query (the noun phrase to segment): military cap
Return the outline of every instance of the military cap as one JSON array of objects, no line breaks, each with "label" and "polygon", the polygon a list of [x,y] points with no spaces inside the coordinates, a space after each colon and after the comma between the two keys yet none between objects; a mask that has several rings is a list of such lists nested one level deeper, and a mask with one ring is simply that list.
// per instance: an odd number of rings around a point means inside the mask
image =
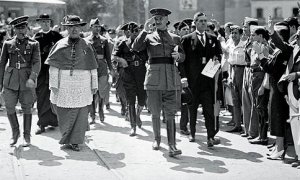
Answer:
[{"label": "military cap", "polygon": [[192,26],[193,19],[189,18],[185,19],[182,21],[185,23],[190,27]]},{"label": "military cap", "polygon": [[177,22],[173,25],[174,29],[178,29],[178,27],[181,22],[182,21],[179,21]]},{"label": "military cap", "polygon": [[154,8],[150,10],[151,15],[154,16],[159,15],[163,16],[167,16],[171,14],[171,11],[167,9],[161,8]]},{"label": "military cap", "polygon": [[298,28],[299,24],[298,19],[295,17],[288,17],[290,18],[286,18],[284,21],[288,23],[289,26],[297,26]]},{"label": "military cap", "polygon": [[245,17],[244,19],[244,23],[254,22],[258,23],[258,19],[253,18],[249,17]]},{"label": "military cap", "polygon": [[80,19],[80,17],[76,15],[68,15],[64,17],[64,22],[61,22],[61,25],[66,26],[83,26],[87,24],[87,23],[82,21],[82,19]]},{"label": "military cap", "polygon": [[286,21],[282,21],[277,23],[274,25],[274,30],[277,31],[285,30],[289,30],[289,25]]},{"label": "military cap", "polygon": [[180,30],[185,27],[189,25],[187,24],[183,21],[179,24],[178,29],[179,30]]},{"label": "military cap", "polygon": [[20,17],[13,19],[15,20],[10,21],[10,23],[9,24],[15,27],[18,27],[23,25],[27,25],[28,23],[28,21],[27,21],[29,17],[30,16],[22,16]]},{"label": "military cap", "polygon": [[120,29],[120,30],[124,30],[124,31],[128,30],[128,23],[126,23],[122,25]]},{"label": "military cap", "polygon": [[90,27],[93,25],[100,25],[100,20],[97,18],[93,19],[91,19],[90,22]]},{"label": "military cap", "polygon": [[36,21],[45,20],[52,20],[48,14],[42,14],[39,16],[40,17],[36,19]]},{"label": "military cap", "polygon": [[250,26],[250,32],[252,33],[257,30],[262,29],[262,30],[266,30],[266,27],[264,26]]}]

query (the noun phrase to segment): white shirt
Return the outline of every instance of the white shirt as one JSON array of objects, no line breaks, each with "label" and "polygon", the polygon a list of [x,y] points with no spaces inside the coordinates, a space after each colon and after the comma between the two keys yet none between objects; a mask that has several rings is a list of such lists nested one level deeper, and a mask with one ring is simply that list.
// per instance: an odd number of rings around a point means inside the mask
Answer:
[{"label": "white shirt", "polygon": [[[205,32],[201,33],[197,30],[196,29],[197,36],[200,42],[202,42],[202,45],[205,46],[206,42],[206,37]],[[201,41],[201,36],[198,34],[203,34],[203,38],[204,42]]]},{"label": "white shirt", "polygon": [[239,40],[241,41],[235,47],[235,44],[233,42],[229,44],[228,49],[229,56],[228,58],[228,62],[232,65],[246,65],[245,56],[244,47],[245,49],[246,41]]}]

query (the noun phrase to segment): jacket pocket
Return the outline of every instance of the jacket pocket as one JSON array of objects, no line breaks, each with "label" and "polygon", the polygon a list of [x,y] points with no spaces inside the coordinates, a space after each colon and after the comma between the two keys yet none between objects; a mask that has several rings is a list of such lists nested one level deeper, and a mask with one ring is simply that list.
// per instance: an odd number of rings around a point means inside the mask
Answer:
[{"label": "jacket pocket", "polygon": [[160,67],[158,66],[151,66],[153,67],[149,67],[146,74],[145,81],[144,85],[150,85],[155,86],[159,85],[160,77],[159,78],[160,74]]},{"label": "jacket pocket", "polygon": [[4,74],[3,85],[4,87],[8,87],[9,86],[11,77],[13,72],[13,68],[11,67],[7,67],[7,68]]}]

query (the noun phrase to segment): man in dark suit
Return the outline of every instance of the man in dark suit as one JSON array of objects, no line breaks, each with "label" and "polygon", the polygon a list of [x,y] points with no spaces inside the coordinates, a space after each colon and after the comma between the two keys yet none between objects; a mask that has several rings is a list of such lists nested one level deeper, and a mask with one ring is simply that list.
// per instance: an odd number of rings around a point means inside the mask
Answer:
[{"label": "man in dark suit", "polygon": [[186,54],[186,60],[179,65],[182,66],[181,71],[182,82],[184,86],[188,85],[191,90],[193,94],[193,103],[189,106],[190,114],[190,125],[191,135],[189,139],[191,143],[195,141],[196,125],[197,115],[197,111],[199,104],[202,104],[204,117],[205,117],[205,124],[207,131],[208,147],[212,147],[212,146],[220,143],[219,139],[215,138],[215,136],[218,131],[218,125],[217,118],[214,114],[215,94],[215,79],[206,76],[201,74],[202,70],[210,59],[217,61],[221,59],[222,50],[221,49],[220,42],[218,41],[216,36],[205,32],[207,28],[207,16],[203,13],[199,12],[194,15],[194,22],[196,26],[196,31],[183,37],[182,42],[183,48]]}]

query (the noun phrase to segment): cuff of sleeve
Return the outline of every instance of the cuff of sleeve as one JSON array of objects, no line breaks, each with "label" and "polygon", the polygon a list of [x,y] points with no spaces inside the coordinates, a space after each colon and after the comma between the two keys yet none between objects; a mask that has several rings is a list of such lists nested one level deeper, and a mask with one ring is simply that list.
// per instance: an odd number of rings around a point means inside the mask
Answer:
[{"label": "cuff of sleeve", "polygon": [[31,72],[31,74],[29,78],[30,79],[32,79],[35,83],[38,76],[38,73],[34,72]]},{"label": "cuff of sleeve", "polygon": [[181,81],[187,81],[187,78],[181,78]]}]

